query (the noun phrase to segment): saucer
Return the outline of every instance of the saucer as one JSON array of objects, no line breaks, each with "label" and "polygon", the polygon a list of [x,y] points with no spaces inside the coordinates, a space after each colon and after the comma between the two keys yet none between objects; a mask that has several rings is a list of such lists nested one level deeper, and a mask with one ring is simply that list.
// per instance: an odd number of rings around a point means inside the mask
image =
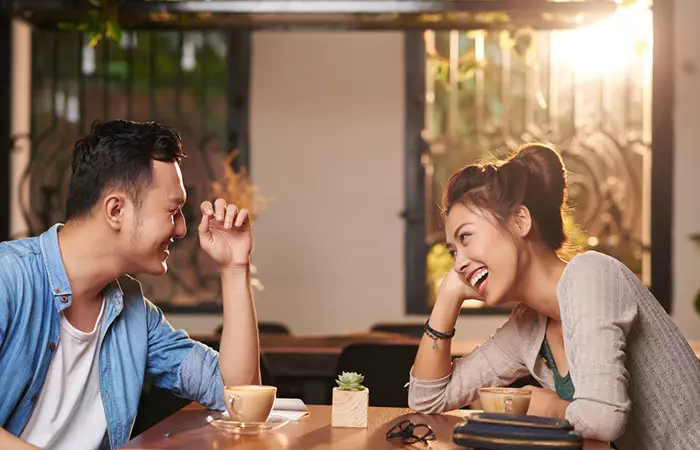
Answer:
[{"label": "saucer", "polygon": [[235,434],[259,434],[268,431],[272,431],[280,428],[288,424],[290,421],[286,418],[278,416],[270,416],[266,422],[248,422],[234,421],[229,418],[227,414],[215,417],[209,415],[206,420],[213,426],[228,433]]}]

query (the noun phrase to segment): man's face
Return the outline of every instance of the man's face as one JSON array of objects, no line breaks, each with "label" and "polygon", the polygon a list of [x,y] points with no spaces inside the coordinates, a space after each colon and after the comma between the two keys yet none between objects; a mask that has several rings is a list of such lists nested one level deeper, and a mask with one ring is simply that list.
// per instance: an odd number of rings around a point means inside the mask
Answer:
[{"label": "man's face", "polygon": [[154,275],[161,275],[167,272],[167,260],[169,253],[169,246],[174,240],[184,237],[186,233],[186,225],[182,210],[186,197],[181,171],[178,164],[173,162],[152,161],[152,181],[140,194],[142,201],[140,205],[133,205],[125,211],[123,240],[124,256],[130,273],[142,273]]}]

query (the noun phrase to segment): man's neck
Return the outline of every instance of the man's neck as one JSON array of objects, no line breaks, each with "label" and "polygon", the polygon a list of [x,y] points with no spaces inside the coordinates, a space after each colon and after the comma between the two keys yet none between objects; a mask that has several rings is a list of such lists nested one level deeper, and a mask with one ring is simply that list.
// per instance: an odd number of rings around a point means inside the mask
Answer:
[{"label": "man's neck", "polygon": [[98,225],[87,223],[73,223],[69,222],[58,232],[58,241],[63,263],[71,288],[74,303],[94,302],[101,301],[103,288],[123,274],[115,254],[111,249],[112,236],[108,236],[108,231],[101,230]]}]

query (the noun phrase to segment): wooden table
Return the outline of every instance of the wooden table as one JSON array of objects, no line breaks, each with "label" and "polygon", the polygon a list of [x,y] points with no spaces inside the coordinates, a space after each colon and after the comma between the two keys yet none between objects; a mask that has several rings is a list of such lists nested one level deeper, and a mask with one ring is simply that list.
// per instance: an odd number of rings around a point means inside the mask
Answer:
[{"label": "wooden table", "polygon": [[[275,379],[275,383],[281,388],[283,396],[300,397],[310,404],[330,404],[329,389],[334,386],[333,380],[336,376],[336,369],[339,357],[344,348],[352,344],[365,343],[392,344],[418,344],[420,340],[395,333],[375,332],[361,332],[330,336],[304,336],[280,334],[260,334],[261,352],[264,356],[267,367]],[[483,340],[474,340],[454,339],[452,343],[452,356],[456,358],[467,354],[483,343]],[[193,338],[218,348],[219,336],[193,336]],[[700,360],[700,341],[689,341],[690,345]]]},{"label": "wooden table", "polygon": [[[352,344],[368,343],[389,344],[419,344],[421,340],[397,334],[372,332],[374,333],[358,333],[334,336],[301,336],[277,334],[260,334],[261,351],[266,354],[318,354],[339,355],[344,348]],[[468,353],[481,344],[484,340],[470,340],[454,339],[452,343],[452,356],[460,356]]]},{"label": "wooden table", "polygon": [[[457,411],[441,415],[424,415],[416,414],[407,409],[395,408],[369,408],[369,427],[365,429],[335,428],[330,426],[331,406],[309,406],[310,416],[298,422],[291,422],[281,429],[257,436],[244,436],[227,434],[209,425],[176,434],[168,438],[163,437],[166,432],[188,427],[203,423],[210,412],[194,403],[145,432],[127,444],[124,448],[133,450],[172,449],[220,450],[232,448],[240,450],[304,449],[302,450],[349,449],[356,450],[363,449],[374,450],[404,448],[429,448],[418,444],[412,446],[404,444],[400,441],[388,441],[385,437],[386,432],[397,422],[407,419],[415,423],[425,423],[432,427],[438,439],[430,443],[430,450],[451,450],[464,449],[452,443],[452,431],[469,411]],[[585,448],[589,450],[609,448],[608,444],[588,442]]]},{"label": "wooden table", "polygon": [[[277,334],[260,334],[261,352],[267,355],[283,354],[298,355],[312,354],[339,355],[345,347],[352,344],[363,343],[396,344],[419,344],[421,340],[392,333],[359,333],[331,336],[304,336]],[[468,354],[485,341],[484,339],[476,340],[453,339],[451,349],[452,356],[462,356]],[[689,340],[688,343],[700,360],[700,341]]]}]

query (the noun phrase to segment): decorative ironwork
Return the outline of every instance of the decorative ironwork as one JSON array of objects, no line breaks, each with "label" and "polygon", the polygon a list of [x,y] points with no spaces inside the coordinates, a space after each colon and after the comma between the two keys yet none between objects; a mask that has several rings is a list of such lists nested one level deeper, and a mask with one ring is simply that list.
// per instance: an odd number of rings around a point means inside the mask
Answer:
[{"label": "decorative ironwork", "polygon": [[568,178],[573,215],[582,230],[570,229],[578,244],[611,254],[624,262],[649,285],[650,279],[651,120],[652,22],[649,8],[624,11],[591,28],[553,31],[531,30],[425,31],[426,65],[426,100],[424,137],[429,147],[422,160],[426,176],[426,243],[430,248],[428,262],[429,302],[433,301],[436,288],[449,265],[438,204],[442,186],[449,175],[463,165],[511,151],[526,142],[543,142],[552,145],[561,152],[569,173]]},{"label": "decorative ironwork", "polygon": [[[130,31],[125,33],[121,43],[106,41],[98,47],[90,47],[83,33],[35,31],[33,36],[31,161],[22,181],[21,190],[28,193],[29,204],[22,205],[31,235],[36,235],[57,222],[63,221],[73,142],[86,132],[93,121],[126,118],[134,120],[158,120],[174,126],[181,133],[188,156],[182,167],[188,198],[184,211],[189,232],[188,237],[173,244],[168,275],[164,277],[139,277],[147,296],[159,305],[183,307],[211,305],[210,309],[217,309],[220,296],[215,267],[198,249],[196,231],[199,202],[209,198],[210,182],[222,178],[225,159],[233,143],[227,139],[227,132],[236,137],[235,130],[227,130],[227,60],[229,35],[219,32]],[[247,103],[238,101],[239,106],[246,108]]]}]

